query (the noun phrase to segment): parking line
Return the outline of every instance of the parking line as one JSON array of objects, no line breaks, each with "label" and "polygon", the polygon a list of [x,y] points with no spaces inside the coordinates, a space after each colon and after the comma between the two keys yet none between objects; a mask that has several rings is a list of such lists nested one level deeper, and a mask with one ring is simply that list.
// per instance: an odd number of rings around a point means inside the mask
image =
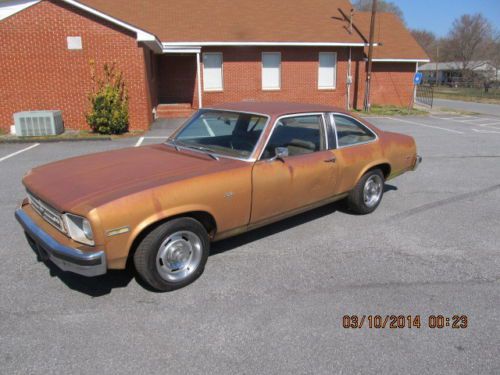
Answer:
[{"label": "parking line", "polygon": [[399,118],[383,117],[389,119],[396,121],[404,122],[420,126],[438,129],[454,133],[460,134],[464,134],[465,133],[455,130],[449,129],[436,126],[429,125],[416,122],[407,120],[404,120]]},{"label": "parking line", "polygon": [[41,144],[37,143],[35,144],[34,144],[21,150],[15,152],[1,158],[0,157],[0,162],[4,162],[3,161],[19,154],[34,148],[40,145]]},{"label": "parking line", "polygon": [[140,137],[134,147],[139,147],[142,143],[144,141],[144,137]]}]

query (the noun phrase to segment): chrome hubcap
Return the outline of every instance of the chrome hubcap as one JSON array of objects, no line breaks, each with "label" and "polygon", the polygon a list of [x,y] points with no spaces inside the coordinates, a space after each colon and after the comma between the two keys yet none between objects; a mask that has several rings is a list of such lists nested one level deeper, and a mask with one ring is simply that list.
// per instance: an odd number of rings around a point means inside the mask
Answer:
[{"label": "chrome hubcap", "polygon": [[363,192],[364,202],[367,207],[372,207],[377,204],[381,197],[383,188],[383,181],[381,177],[377,175],[374,175],[367,179],[365,183]]},{"label": "chrome hubcap", "polygon": [[202,244],[201,240],[195,233],[188,231],[180,231],[174,233],[166,238],[161,244],[156,257],[156,265],[158,273],[164,280],[177,282],[181,281],[193,273],[198,267],[201,261],[202,255]]}]

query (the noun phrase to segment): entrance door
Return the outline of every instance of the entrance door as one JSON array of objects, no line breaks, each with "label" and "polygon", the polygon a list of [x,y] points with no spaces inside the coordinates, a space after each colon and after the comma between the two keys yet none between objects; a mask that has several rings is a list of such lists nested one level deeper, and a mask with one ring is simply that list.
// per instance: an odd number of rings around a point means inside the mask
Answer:
[{"label": "entrance door", "polygon": [[193,104],[193,100],[196,89],[196,76],[197,72],[196,59],[196,55],[191,54],[185,55],[170,55],[166,54],[159,57],[159,104],[186,103]]},{"label": "entrance door", "polygon": [[[253,181],[253,186],[251,224],[269,221],[284,214],[310,206],[327,199],[335,195],[338,171],[335,154],[337,150],[329,150],[323,114],[307,114],[281,117],[277,122],[259,161],[254,166],[252,175]],[[276,148],[285,148],[289,155],[281,159],[275,159],[276,153]]]}]

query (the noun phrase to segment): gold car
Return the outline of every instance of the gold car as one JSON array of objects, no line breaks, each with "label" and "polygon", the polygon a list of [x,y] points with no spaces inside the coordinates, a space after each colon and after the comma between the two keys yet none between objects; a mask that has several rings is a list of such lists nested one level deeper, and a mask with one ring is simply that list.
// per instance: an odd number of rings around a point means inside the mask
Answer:
[{"label": "gold car", "polygon": [[87,276],[102,275],[109,269],[124,269],[128,259],[132,259],[139,276],[153,288],[163,291],[173,290],[191,283],[201,275],[207,260],[211,242],[239,234],[325,204],[345,198],[351,210],[359,215],[373,212],[381,202],[385,181],[417,167],[421,160],[412,137],[380,130],[363,120],[336,108],[325,106],[282,103],[248,103],[223,105],[199,111],[162,144],[104,152],[69,159],[34,168],[22,179],[29,196],[16,212],[16,217],[23,227],[31,244],[37,248],[41,258],[50,260],[63,270]]}]

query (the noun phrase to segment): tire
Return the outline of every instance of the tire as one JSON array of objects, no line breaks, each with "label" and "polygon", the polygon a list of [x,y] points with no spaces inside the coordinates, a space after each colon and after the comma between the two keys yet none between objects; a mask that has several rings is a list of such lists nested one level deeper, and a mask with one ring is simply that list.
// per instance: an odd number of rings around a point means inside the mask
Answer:
[{"label": "tire", "polygon": [[133,257],[134,265],[139,277],[152,288],[158,291],[171,291],[184,287],[196,280],[203,272],[208,256],[210,248],[210,242],[207,232],[201,223],[192,218],[186,217],[171,220],[160,225],[147,234],[139,244]]},{"label": "tire", "polygon": [[372,213],[378,206],[382,199],[384,191],[384,176],[381,170],[377,169],[373,169],[364,174],[354,188],[348,195],[347,200],[348,207],[351,212],[362,215]]}]

